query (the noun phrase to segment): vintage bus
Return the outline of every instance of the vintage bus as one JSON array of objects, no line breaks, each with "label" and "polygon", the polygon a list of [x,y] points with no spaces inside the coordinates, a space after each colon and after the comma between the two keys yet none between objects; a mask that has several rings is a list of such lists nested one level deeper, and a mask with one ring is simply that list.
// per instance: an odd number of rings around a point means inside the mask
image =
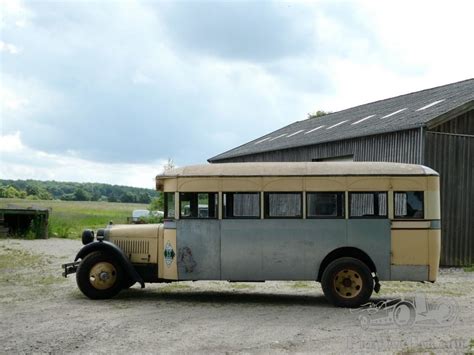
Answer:
[{"label": "vintage bus", "polygon": [[90,298],[109,298],[136,282],[166,282],[188,280],[264,281],[269,280],[312,280],[320,282],[326,298],[336,306],[355,307],[369,301],[373,291],[378,292],[382,280],[419,281],[436,281],[440,255],[440,220],[439,175],[431,169],[420,165],[369,162],[365,163],[286,162],[282,163],[232,163],[191,166],[168,170],[156,178],[156,188],[164,194],[164,223],[152,225],[110,225],[97,232],[97,242],[92,231],[83,232],[83,247],[73,263],[65,264],[65,275],[75,272],[79,289]]}]

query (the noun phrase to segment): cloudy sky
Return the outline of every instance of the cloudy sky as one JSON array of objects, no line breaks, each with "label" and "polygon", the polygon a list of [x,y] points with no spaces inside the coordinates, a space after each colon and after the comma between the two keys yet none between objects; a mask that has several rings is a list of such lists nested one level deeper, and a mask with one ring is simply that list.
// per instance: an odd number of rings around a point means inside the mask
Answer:
[{"label": "cloudy sky", "polygon": [[472,17],[474,6],[472,1],[326,1],[304,2],[240,1],[181,1],[177,2],[101,1],[0,1],[0,113],[1,117],[0,150],[0,178],[103,182],[153,188],[153,179],[169,157],[179,166],[204,162],[211,157],[297,120],[305,119],[309,113],[320,109],[334,111],[380,99],[474,77],[474,55]]}]

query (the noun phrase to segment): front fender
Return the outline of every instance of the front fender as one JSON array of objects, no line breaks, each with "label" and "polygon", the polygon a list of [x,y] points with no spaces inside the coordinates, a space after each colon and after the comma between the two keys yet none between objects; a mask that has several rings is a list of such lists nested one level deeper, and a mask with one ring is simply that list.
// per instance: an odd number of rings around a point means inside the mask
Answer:
[{"label": "front fender", "polygon": [[101,251],[109,253],[116,257],[121,266],[129,277],[133,281],[140,283],[141,287],[144,288],[144,282],[133,266],[130,261],[124,253],[119,247],[112,243],[107,241],[98,241],[87,244],[78,252],[74,260],[75,261],[86,258],[85,257],[89,254],[96,251]]}]

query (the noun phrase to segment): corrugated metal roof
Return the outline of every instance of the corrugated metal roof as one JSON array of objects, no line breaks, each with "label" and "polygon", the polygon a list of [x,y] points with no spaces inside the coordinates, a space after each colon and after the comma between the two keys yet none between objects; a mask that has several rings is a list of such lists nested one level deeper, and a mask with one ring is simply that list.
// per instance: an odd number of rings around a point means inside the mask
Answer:
[{"label": "corrugated metal roof", "polygon": [[331,176],[375,175],[379,176],[392,175],[438,175],[438,173],[431,169],[422,165],[396,163],[378,162],[259,162],[257,163],[238,163],[208,164],[188,166],[179,168],[171,169],[156,177],[157,180],[171,178],[182,177],[237,176]]},{"label": "corrugated metal roof", "polygon": [[321,143],[409,129],[426,125],[440,116],[469,103],[474,103],[474,78],[463,81],[374,102],[358,106],[316,118],[312,118],[296,122],[209,159],[210,162],[246,155]]}]

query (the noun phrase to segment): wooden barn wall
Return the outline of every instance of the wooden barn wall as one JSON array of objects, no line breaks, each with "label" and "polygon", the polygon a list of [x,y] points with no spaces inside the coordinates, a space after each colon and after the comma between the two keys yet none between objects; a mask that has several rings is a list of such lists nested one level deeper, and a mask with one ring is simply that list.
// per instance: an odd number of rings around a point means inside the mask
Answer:
[{"label": "wooden barn wall", "polygon": [[379,135],[368,136],[352,139],[315,145],[273,151],[214,161],[219,163],[228,162],[254,162],[265,161],[269,162],[288,161],[311,161],[315,159],[321,159],[341,156],[354,155],[354,161],[380,161],[393,162],[418,163],[422,162],[421,153],[420,129],[401,131]]},{"label": "wooden barn wall", "polygon": [[474,204],[474,111],[471,111],[435,128],[431,131],[426,132],[425,157],[425,164],[440,172],[441,188],[442,234],[442,249],[441,264],[456,266],[470,265],[474,263]]}]

